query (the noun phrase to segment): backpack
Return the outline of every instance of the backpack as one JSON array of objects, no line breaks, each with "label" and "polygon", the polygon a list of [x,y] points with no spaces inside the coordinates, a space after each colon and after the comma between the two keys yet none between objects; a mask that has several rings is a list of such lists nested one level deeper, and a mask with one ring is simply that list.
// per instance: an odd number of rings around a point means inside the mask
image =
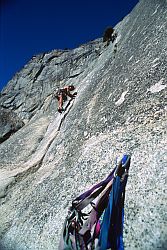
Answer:
[{"label": "backpack", "polygon": [[124,155],[119,163],[112,171],[105,180],[102,181],[95,185],[90,189],[73,200],[65,220],[62,232],[59,246],[59,250],[107,250],[105,249],[124,250],[123,241],[123,228],[124,208],[125,192],[125,188],[127,181],[128,176],[128,172],[130,165],[130,161],[131,157],[128,155]]}]

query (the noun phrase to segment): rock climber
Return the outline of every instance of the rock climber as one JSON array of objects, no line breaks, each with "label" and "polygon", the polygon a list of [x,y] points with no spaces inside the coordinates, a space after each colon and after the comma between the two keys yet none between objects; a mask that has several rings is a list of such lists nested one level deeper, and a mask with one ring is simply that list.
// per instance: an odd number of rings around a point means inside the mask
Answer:
[{"label": "rock climber", "polygon": [[67,96],[68,96],[72,99],[74,99],[76,97],[77,93],[78,92],[76,92],[72,94],[72,93],[70,92],[75,90],[75,87],[72,85],[68,85],[70,86],[64,86],[64,87],[57,90],[55,94],[56,99],[57,97],[58,103],[58,112],[61,113],[62,113],[63,110],[64,112],[63,106],[63,102],[67,100]]},{"label": "rock climber", "polygon": [[106,45],[107,47],[110,43],[111,40],[112,44],[115,40],[117,36],[117,34],[115,30],[116,29],[111,28],[113,27],[108,27],[105,31],[103,37],[103,42],[107,42]]}]

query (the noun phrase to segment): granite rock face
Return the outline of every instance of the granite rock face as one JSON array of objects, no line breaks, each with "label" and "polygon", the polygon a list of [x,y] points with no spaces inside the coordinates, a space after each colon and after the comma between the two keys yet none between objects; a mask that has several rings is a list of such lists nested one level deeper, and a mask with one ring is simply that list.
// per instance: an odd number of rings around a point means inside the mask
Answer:
[{"label": "granite rock face", "polygon": [[[108,46],[102,42],[102,38],[97,39],[72,50],[56,50],[33,57],[21,71],[17,73],[3,90],[0,99],[0,106],[8,112],[13,112],[24,126],[0,144],[0,249],[7,250],[53,250],[57,250],[62,226],[71,200],[92,185],[106,177],[114,166],[116,157],[120,158],[123,153],[129,153],[132,157],[129,177],[126,189],[124,239],[125,249],[132,250],[136,249],[140,250],[167,249],[166,201],[167,131],[167,10],[167,0],[141,0],[128,16],[114,27],[117,33],[117,39]],[[64,105],[66,111],[60,115],[57,111],[57,101],[53,94],[56,88],[71,84],[75,85],[78,93],[77,97],[73,100],[68,100]]]},{"label": "granite rock face", "polygon": [[21,128],[24,124],[22,120],[18,118],[16,114],[11,110],[6,110],[2,108],[0,110],[0,143],[1,143],[7,139],[14,133]]}]

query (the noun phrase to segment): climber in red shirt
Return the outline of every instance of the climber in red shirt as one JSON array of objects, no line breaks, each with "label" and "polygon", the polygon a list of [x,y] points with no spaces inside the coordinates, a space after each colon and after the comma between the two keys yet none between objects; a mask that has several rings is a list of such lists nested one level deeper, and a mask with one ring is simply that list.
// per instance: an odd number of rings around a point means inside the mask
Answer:
[{"label": "climber in red shirt", "polygon": [[66,86],[57,90],[55,94],[55,96],[58,100],[58,112],[61,113],[62,113],[63,110],[64,112],[63,106],[63,102],[67,100],[67,96],[68,96],[72,99],[74,99],[76,97],[77,93],[78,92],[76,92],[72,94],[72,93],[70,92],[75,90],[75,87],[72,85],[68,85],[70,86]]}]

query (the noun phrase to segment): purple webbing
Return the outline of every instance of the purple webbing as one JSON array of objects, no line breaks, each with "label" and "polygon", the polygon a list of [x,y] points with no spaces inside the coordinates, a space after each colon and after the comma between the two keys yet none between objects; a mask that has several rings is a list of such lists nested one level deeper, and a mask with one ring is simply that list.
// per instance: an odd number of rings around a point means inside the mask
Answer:
[{"label": "purple webbing", "polygon": [[89,196],[92,192],[98,188],[107,184],[114,176],[114,174],[116,167],[115,167],[105,180],[104,180],[99,183],[95,185],[90,189],[82,194],[76,198],[73,202],[82,200]]}]

